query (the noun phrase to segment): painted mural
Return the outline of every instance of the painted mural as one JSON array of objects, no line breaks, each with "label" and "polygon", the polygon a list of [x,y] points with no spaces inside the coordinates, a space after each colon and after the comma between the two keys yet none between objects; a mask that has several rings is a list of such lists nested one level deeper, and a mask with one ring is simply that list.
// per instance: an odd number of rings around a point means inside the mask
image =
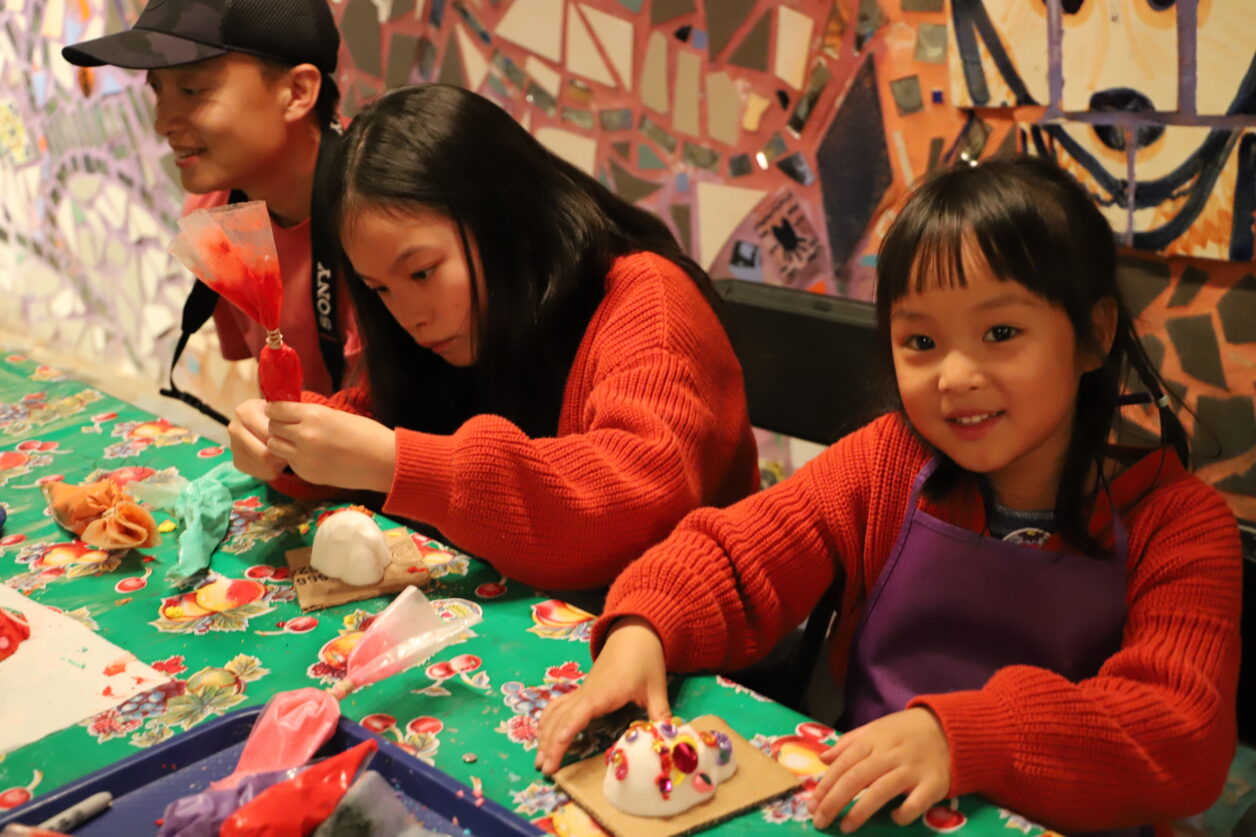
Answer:
[{"label": "painted mural", "polygon": [[[1052,156],[1082,178],[1129,247],[1124,277],[1143,319],[1149,346],[1175,390],[1184,393],[1202,475],[1227,494],[1238,514],[1256,520],[1256,277],[1252,262],[1256,175],[1256,4],[1237,0],[333,0],[344,39],[338,79],[348,115],[385,87],[425,80],[465,85],[497,101],[548,146],[632,202],[656,212],[714,278],[740,278],[848,297],[870,299],[877,246],[905,192],[935,167],[1015,149]],[[170,158],[151,130],[151,104],[138,75],[109,68],[80,72],[59,59],[59,46],[120,28],[139,15],[138,0],[0,0],[0,287],[8,297],[0,322],[156,380],[161,376],[189,279],[165,252],[181,199]],[[185,385],[226,406],[252,386],[252,366],[222,362],[210,334],[191,345]],[[1146,433],[1154,419],[1133,412],[1126,430]]]}]

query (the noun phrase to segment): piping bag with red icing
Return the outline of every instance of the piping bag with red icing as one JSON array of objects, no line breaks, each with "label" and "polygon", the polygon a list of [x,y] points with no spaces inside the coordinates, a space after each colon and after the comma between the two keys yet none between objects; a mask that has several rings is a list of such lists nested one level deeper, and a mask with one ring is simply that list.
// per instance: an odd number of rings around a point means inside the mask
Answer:
[{"label": "piping bag with red icing", "polygon": [[253,201],[194,211],[179,221],[181,232],[170,245],[169,251],[196,276],[247,316],[267,330],[267,341],[259,358],[259,382],[266,401],[300,401],[302,373],[299,357],[293,349],[284,343],[279,328],[283,289],[281,274],[268,211],[263,201]]}]

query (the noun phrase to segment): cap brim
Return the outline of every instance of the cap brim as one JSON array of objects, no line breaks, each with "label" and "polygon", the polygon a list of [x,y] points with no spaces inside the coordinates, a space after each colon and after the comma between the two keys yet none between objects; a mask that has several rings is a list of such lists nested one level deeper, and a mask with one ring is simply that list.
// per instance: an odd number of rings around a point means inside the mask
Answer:
[{"label": "cap brim", "polygon": [[142,29],[132,29],[62,48],[62,55],[70,63],[81,66],[111,65],[129,69],[152,69],[183,65],[223,55],[227,50],[161,32]]}]

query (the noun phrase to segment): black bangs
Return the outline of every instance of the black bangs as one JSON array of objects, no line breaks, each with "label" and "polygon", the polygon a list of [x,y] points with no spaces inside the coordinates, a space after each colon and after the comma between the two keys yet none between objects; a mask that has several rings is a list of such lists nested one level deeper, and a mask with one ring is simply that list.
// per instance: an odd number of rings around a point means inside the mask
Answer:
[{"label": "black bangs", "polygon": [[[935,176],[911,195],[883,242],[878,258],[877,302],[879,319],[888,322],[889,308],[905,295],[939,287],[967,287],[967,271],[987,267],[999,280],[1014,281],[1047,300],[1079,314],[1089,285],[1085,273],[1111,268],[1083,256],[1092,246],[1081,237],[1065,203],[1076,198],[1076,189],[1063,189],[1037,176],[1039,168],[1052,165],[1018,157],[949,170]],[[1076,207],[1097,214],[1092,204]],[[1108,234],[1106,248],[1113,248]]]}]

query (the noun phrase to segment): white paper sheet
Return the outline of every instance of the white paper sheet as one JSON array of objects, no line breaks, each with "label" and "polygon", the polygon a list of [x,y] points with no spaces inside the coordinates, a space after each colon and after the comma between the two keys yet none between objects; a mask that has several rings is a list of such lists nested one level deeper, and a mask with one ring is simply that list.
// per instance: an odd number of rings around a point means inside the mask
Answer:
[{"label": "white paper sheet", "polygon": [[0,662],[0,755],[121,704],[130,697],[168,682],[171,678],[138,661],[132,654],[104,639],[75,620],[39,604],[4,584],[0,584],[0,606],[25,614],[32,635],[10,657]]}]

